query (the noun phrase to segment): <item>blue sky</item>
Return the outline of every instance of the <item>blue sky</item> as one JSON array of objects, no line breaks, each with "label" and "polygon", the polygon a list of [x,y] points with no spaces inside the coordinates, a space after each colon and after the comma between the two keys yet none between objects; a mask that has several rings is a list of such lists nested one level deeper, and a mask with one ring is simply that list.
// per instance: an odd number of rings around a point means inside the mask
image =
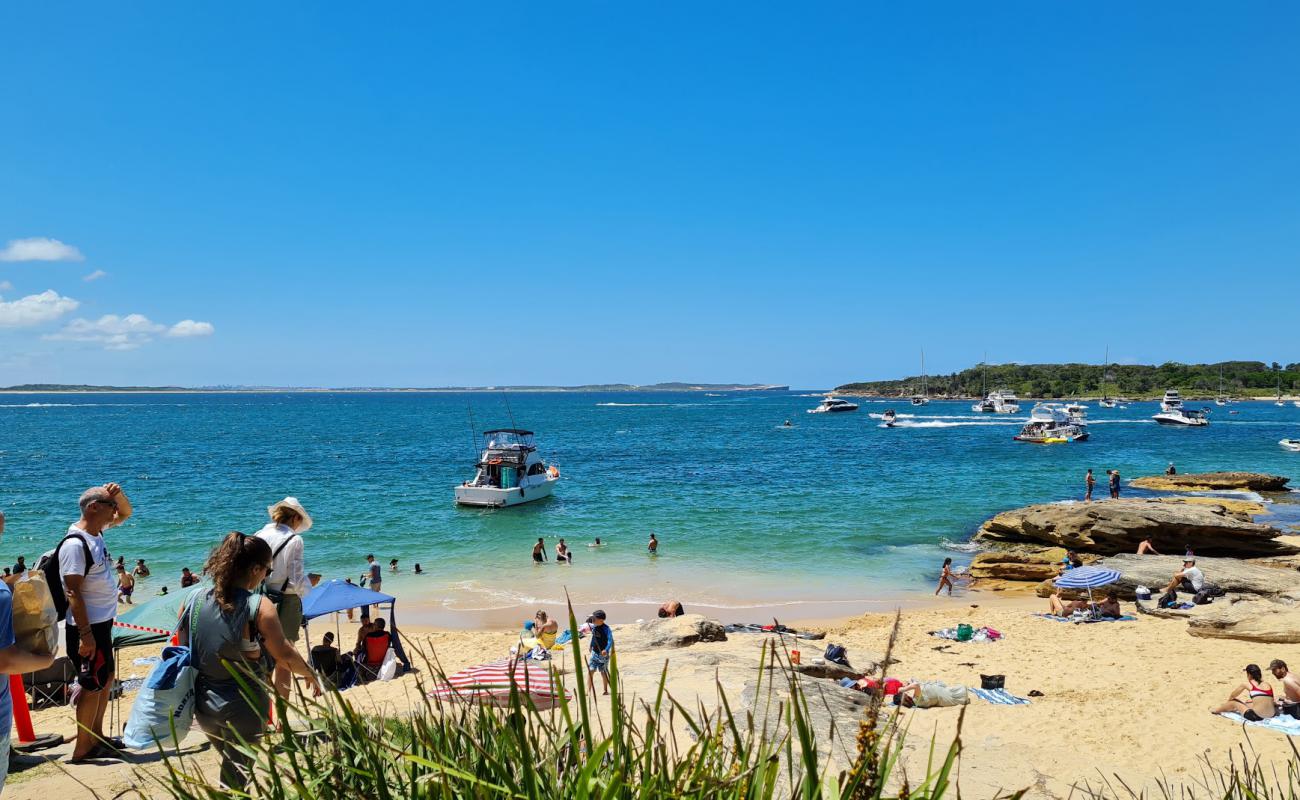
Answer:
[{"label": "blue sky", "polygon": [[1288,3],[992,4],[339,4],[9,4],[0,14],[0,247],[0,257],[80,255],[80,260],[0,260],[0,385],[24,382],[328,385],[424,385],[688,380],[767,381],[812,387],[915,370],[921,346],[934,373],[980,361],[1099,361],[1107,344],[1115,361],[1298,360],[1295,305],[1300,287],[1300,47],[1300,6]]}]

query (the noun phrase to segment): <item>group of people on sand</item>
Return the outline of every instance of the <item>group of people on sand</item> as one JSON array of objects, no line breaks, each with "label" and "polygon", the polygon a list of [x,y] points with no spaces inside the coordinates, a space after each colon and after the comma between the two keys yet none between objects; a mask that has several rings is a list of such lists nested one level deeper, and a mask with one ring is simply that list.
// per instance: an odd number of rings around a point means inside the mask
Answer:
[{"label": "group of people on sand", "polygon": [[[565,538],[560,537],[555,547],[555,563],[573,565],[573,551],[567,544]],[[538,537],[537,541],[532,548],[532,561],[537,564],[548,563],[546,545],[544,537]],[[656,556],[659,544],[656,534],[650,533],[647,548],[648,553]],[[607,546],[600,537],[596,537],[593,542],[587,544],[588,548],[601,548]],[[416,565],[417,573],[420,565]]]},{"label": "group of people on sand", "polygon": [[1257,664],[1249,664],[1244,668],[1245,682],[1236,684],[1225,702],[1212,708],[1210,712],[1218,714],[1233,713],[1241,714],[1247,721],[1260,721],[1278,716],[1286,716],[1300,720],[1300,679],[1290,673],[1287,665],[1282,659],[1273,659],[1269,665],[1269,672],[1279,682],[1277,688],[1264,681],[1262,670]]}]

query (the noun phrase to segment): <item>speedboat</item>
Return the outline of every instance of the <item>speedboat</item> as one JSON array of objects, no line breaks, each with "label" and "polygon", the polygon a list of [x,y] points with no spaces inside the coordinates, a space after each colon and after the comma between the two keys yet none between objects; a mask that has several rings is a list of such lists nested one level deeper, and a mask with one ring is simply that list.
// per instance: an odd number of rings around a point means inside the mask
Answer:
[{"label": "speedboat", "polygon": [[1187,409],[1181,406],[1167,410],[1163,410],[1152,417],[1156,422],[1162,425],[1193,427],[1201,427],[1209,425],[1208,409]]},{"label": "speedboat", "polygon": [[1167,389],[1160,403],[1161,412],[1168,412],[1183,408],[1183,401],[1178,390],[1174,389]]},{"label": "speedboat", "polygon": [[1110,398],[1103,398],[1098,401],[1098,405],[1103,408],[1112,409],[1116,408],[1118,406],[1118,402],[1114,399]]},{"label": "speedboat", "polygon": [[919,396],[913,396],[910,401],[912,406],[923,406],[928,404],[929,400],[927,397]]},{"label": "speedboat", "polygon": [[1300,452],[1300,439],[1283,439],[1278,442],[1283,448],[1292,452]]},{"label": "speedboat", "polygon": [[842,399],[836,398],[828,394],[817,407],[808,410],[808,413],[832,413],[857,411],[859,407],[857,404]]},{"label": "speedboat", "polygon": [[891,428],[895,426],[897,417],[896,412],[892,409],[888,409],[882,414],[882,419],[885,427]]},{"label": "speedboat", "polygon": [[991,396],[987,396],[978,401],[971,406],[971,410],[978,413],[996,413],[996,406]]},{"label": "speedboat", "polygon": [[1072,422],[1081,425],[1086,425],[1087,419],[1087,406],[1078,402],[1073,402],[1063,405],[1064,410]]},{"label": "speedboat", "polygon": [[1038,403],[1032,409],[1029,421],[1014,438],[1017,441],[1044,444],[1069,443],[1086,441],[1089,436],[1085,423],[1074,419],[1063,405],[1055,403]]},{"label": "speedboat", "polygon": [[537,453],[533,432],[519,429],[495,429],[482,433],[482,449],[474,478],[455,487],[455,502],[461,505],[498,508],[518,505],[550,496],[560,476],[558,467],[547,465]]}]

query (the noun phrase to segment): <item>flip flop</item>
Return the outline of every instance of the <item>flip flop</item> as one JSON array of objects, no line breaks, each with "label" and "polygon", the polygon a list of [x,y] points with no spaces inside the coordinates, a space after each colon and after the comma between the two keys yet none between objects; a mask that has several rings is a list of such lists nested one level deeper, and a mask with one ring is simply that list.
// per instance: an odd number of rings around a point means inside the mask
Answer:
[{"label": "flip flop", "polygon": [[78,764],[91,763],[102,760],[122,760],[121,754],[109,747],[101,744],[95,746],[82,757],[77,759],[69,759],[68,763],[73,764]]}]

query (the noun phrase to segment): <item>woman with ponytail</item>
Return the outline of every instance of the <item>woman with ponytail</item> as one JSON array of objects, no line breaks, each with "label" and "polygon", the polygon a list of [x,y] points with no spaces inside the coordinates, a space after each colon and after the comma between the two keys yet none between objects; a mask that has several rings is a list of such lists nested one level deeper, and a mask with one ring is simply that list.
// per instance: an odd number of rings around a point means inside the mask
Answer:
[{"label": "woman with ponytail", "polygon": [[264,540],[232,531],[210,555],[205,568],[214,583],[213,588],[194,597],[185,607],[180,626],[181,642],[191,648],[191,663],[197,669],[195,717],[221,757],[221,782],[229,788],[244,788],[250,758],[236,749],[242,743],[253,744],[265,731],[270,705],[262,662],[263,649],[278,664],[311,680],[318,694],[320,686],[309,666],[285,638],[275,607],[264,595],[252,593],[271,573],[272,551]]}]

